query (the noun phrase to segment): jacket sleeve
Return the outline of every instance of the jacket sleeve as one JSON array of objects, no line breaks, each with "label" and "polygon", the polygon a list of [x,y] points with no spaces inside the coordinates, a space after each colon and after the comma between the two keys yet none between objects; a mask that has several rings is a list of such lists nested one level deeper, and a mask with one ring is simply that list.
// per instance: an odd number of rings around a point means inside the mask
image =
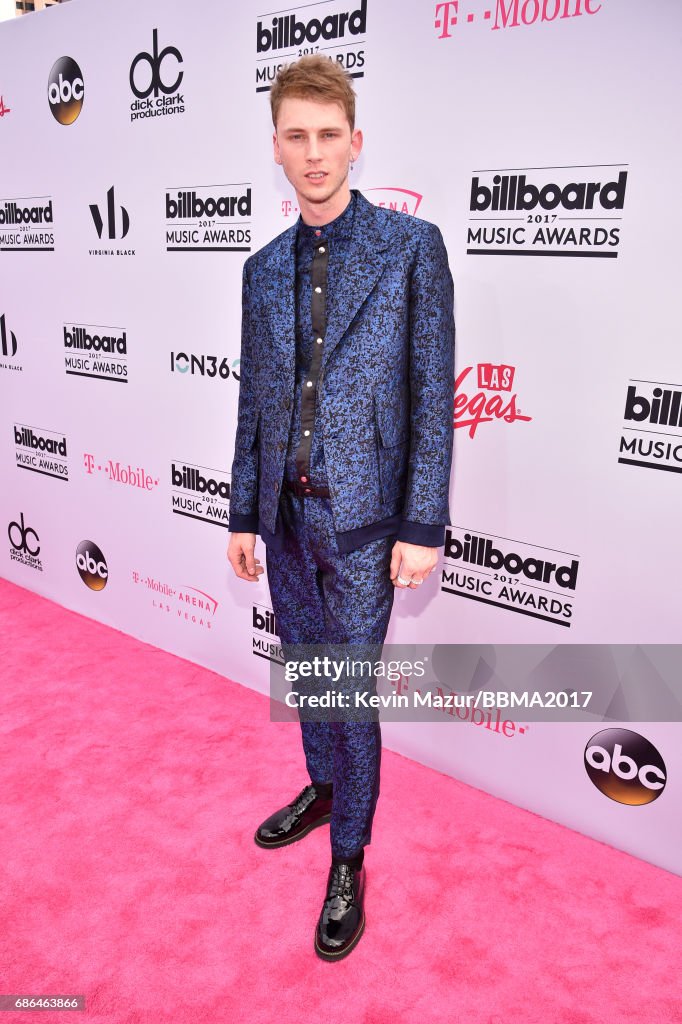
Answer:
[{"label": "jacket sleeve", "polygon": [[242,291],[242,314],[238,418],[231,475],[229,531],[258,533],[258,446],[257,431],[259,419],[258,394],[255,371],[256,367],[255,341],[252,326],[250,290],[246,263],[243,270]]},{"label": "jacket sleeve", "polygon": [[454,289],[445,246],[440,230],[434,224],[424,223],[424,229],[411,279],[410,292],[410,373],[411,429],[410,452],[405,497],[397,540],[429,546],[442,546],[445,539],[445,525],[450,523],[449,490],[453,445],[455,323],[454,318]]}]

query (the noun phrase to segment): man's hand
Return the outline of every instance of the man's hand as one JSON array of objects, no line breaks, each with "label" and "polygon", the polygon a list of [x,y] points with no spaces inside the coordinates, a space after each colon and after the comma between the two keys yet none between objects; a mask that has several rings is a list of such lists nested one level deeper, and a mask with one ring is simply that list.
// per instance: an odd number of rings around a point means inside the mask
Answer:
[{"label": "man's hand", "polygon": [[236,575],[241,579],[251,582],[258,582],[258,576],[266,570],[260,565],[260,560],[254,557],[256,534],[233,532],[230,536],[227,557]]},{"label": "man's hand", "polygon": [[396,541],[393,548],[390,569],[390,576],[394,587],[401,589],[416,589],[429,575],[435,567],[438,561],[438,548],[413,544],[401,541]]}]

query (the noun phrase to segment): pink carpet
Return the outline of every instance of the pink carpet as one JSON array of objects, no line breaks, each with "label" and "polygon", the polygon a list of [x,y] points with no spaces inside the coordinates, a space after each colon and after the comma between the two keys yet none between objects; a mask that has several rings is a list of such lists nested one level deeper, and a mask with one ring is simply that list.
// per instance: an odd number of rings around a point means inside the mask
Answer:
[{"label": "pink carpet", "polygon": [[67,1021],[121,1024],[248,1022],[252,1024],[662,1024],[682,1022],[679,968],[682,943],[682,879],[385,750],[373,842],[368,850],[367,929],[354,953],[337,964],[322,962],[313,953],[313,935],[330,861],[328,826],[279,851],[261,851],[251,838],[258,822],[299,791],[306,779],[297,725],[270,722],[264,696],[0,580],[2,659],[0,993],[85,993],[86,1013],[9,1013],[7,1023]]}]

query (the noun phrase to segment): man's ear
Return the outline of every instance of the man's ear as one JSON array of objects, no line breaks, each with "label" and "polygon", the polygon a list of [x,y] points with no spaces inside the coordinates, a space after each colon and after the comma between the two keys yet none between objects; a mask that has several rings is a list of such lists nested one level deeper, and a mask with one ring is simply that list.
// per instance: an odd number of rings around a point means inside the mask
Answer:
[{"label": "man's ear", "polygon": [[276,163],[281,165],[282,162],[279,147],[276,129],[273,133],[273,147],[274,159]]}]

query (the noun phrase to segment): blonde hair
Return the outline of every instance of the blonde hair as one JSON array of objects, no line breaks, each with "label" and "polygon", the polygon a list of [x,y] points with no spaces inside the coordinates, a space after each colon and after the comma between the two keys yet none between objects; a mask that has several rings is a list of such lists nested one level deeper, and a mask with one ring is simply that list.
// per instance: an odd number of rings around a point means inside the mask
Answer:
[{"label": "blonde hair", "polygon": [[354,128],[355,116],[355,95],[350,77],[338,62],[319,54],[304,55],[299,61],[283,66],[279,71],[270,91],[270,101],[273,124],[277,129],[277,119],[282,101],[288,97],[310,99],[320,102],[337,102],[345,112],[352,132]]}]

